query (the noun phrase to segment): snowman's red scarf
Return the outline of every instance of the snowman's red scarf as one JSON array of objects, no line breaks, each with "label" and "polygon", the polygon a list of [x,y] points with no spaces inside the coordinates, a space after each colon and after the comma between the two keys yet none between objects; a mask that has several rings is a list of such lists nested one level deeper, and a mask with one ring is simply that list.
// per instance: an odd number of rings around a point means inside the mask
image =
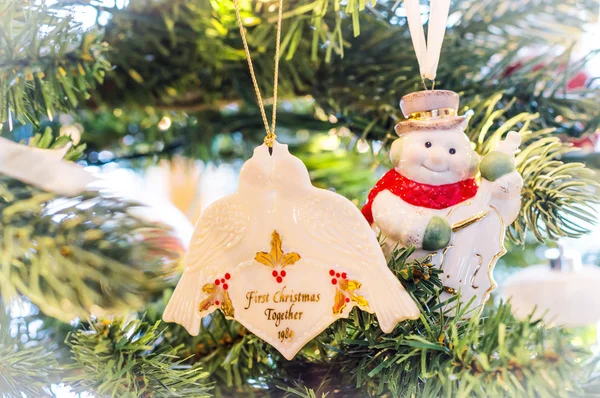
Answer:
[{"label": "snowman's red scarf", "polygon": [[433,209],[443,209],[455,205],[475,196],[478,190],[478,186],[474,178],[460,181],[455,183],[442,185],[430,185],[417,182],[409,179],[399,173],[394,169],[392,169],[383,176],[369,193],[367,202],[362,209],[362,213],[370,224],[373,224],[372,205],[373,201],[380,191],[388,190],[406,202],[413,205]]}]

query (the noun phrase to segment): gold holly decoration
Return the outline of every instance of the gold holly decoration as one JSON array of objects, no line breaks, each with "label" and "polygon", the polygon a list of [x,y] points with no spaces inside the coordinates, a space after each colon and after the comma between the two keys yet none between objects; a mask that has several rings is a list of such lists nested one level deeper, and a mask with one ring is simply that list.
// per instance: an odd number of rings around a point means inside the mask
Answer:
[{"label": "gold holly decoration", "polygon": [[216,279],[214,283],[208,283],[202,286],[203,292],[207,293],[208,297],[201,302],[199,306],[199,311],[206,311],[213,305],[219,306],[222,312],[228,317],[234,317],[234,309],[229,295],[227,291],[229,287],[227,283],[232,276],[227,272],[222,279]]},{"label": "gold holly decoration", "polygon": [[368,309],[368,301],[357,292],[361,287],[361,283],[357,281],[348,279],[346,273],[336,273],[335,270],[330,270],[329,274],[333,277],[331,283],[336,286],[336,294],[334,298],[334,304],[332,308],[334,314],[341,314],[343,311],[347,303],[351,301],[355,303],[359,306]]},{"label": "gold holly decoration", "polygon": [[256,253],[255,260],[262,264],[272,268],[282,268],[295,263],[302,257],[297,253],[293,252],[284,254],[282,248],[282,241],[278,233],[275,229],[272,234],[271,243],[270,242],[271,249],[269,253],[262,251]]}]

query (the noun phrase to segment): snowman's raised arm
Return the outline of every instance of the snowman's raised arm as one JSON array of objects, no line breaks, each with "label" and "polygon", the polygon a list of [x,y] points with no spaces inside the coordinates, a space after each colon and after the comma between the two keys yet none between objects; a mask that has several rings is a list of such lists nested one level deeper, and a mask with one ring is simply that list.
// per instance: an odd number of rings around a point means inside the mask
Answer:
[{"label": "snowman's raised arm", "polygon": [[515,172],[514,156],[520,144],[521,140],[520,134],[516,132],[509,132],[505,140],[501,141],[498,145],[496,149],[488,153],[483,159],[480,164],[480,170],[482,178],[485,180],[493,182],[507,174]]},{"label": "snowman's raised arm", "polygon": [[514,131],[508,133],[506,138],[498,143],[496,151],[501,152],[508,155],[514,155],[518,149],[521,143],[521,137],[519,133]]},{"label": "snowman's raised arm", "polygon": [[510,131],[505,139],[499,143],[496,149],[485,156],[480,165],[480,169],[483,180],[477,196],[479,197],[482,203],[488,203],[496,208],[507,225],[513,222],[520,210],[520,196],[523,184],[523,179],[515,167],[514,156],[521,142],[521,138],[519,133]]}]

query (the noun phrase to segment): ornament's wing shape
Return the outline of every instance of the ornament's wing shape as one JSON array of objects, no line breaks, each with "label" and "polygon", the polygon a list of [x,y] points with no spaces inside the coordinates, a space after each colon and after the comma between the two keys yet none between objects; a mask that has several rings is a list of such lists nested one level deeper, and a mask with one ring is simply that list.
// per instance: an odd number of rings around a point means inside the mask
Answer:
[{"label": "ornament's wing shape", "polygon": [[185,261],[185,272],[192,272],[210,266],[219,267],[219,264],[214,263],[215,258],[227,250],[237,245],[243,237],[250,224],[251,216],[244,208],[241,200],[237,200],[237,194],[234,194],[218,201],[205,210],[198,222],[196,226],[191,240],[188,254]]},{"label": "ornament's wing shape", "polygon": [[[303,195],[298,211],[298,223],[303,226],[303,231],[314,239],[314,243],[305,249],[307,254],[313,251],[315,256],[325,257],[328,264],[337,264],[340,268],[358,276],[357,280],[367,289],[369,298],[368,309],[376,313],[381,327],[385,332],[391,332],[397,323],[406,319],[416,319],[419,315],[419,310],[393,273],[388,268],[385,258],[374,233],[358,208],[346,198],[333,192],[312,187],[309,194]],[[363,307],[359,301],[355,303]]]},{"label": "ornament's wing shape", "polygon": [[[205,210],[196,225],[185,262],[184,272],[163,314],[163,319],[168,322],[176,322],[182,325],[193,335],[198,334],[202,317],[220,307],[227,316],[232,316],[229,297],[227,290],[227,280],[230,276],[226,264],[233,266],[238,263],[226,260],[229,251],[239,245],[249,228],[252,218],[249,212],[246,212],[242,203],[235,194],[219,200]],[[206,283],[212,279],[216,278],[215,283]]]}]

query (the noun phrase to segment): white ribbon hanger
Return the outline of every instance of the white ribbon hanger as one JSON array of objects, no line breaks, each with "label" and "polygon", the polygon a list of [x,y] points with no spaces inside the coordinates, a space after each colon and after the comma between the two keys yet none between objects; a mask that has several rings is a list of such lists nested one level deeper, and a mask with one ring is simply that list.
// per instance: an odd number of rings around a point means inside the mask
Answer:
[{"label": "white ribbon hanger", "polygon": [[407,12],[407,18],[412,41],[417,58],[421,75],[423,79],[435,80],[437,67],[439,62],[441,48],[445,33],[450,4],[450,0],[430,0],[430,11],[428,35],[426,44],[424,31],[421,19],[419,0],[404,0],[404,4]]}]

